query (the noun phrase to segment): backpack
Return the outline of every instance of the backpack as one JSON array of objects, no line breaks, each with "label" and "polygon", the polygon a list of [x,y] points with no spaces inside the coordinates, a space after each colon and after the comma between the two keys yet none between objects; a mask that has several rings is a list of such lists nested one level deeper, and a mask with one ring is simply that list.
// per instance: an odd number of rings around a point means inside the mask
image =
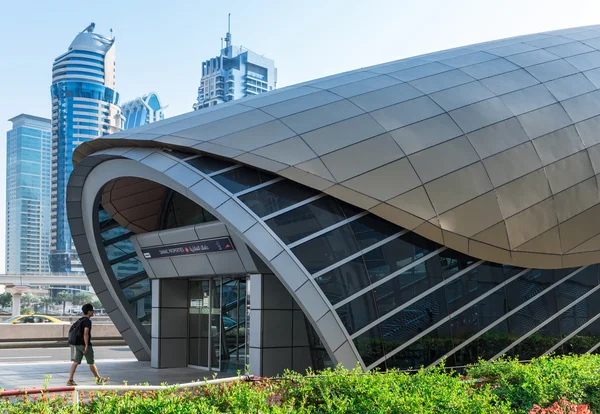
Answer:
[{"label": "backpack", "polygon": [[85,317],[81,317],[81,318],[74,322],[70,328],[68,334],[68,341],[69,345],[81,345],[84,343],[81,325]]}]

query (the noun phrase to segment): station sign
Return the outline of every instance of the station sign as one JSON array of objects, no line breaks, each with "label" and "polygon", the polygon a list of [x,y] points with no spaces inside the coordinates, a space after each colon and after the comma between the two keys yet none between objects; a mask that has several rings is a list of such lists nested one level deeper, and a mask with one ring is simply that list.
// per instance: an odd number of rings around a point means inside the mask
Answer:
[{"label": "station sign", "polygon": [[145,248],[140,249],[145,259],[161,258],[186,255],[199,254],[214,253],[218,252],[231,251],[235,250],[234,246],[229,237],[198,241],[166,246]]}]

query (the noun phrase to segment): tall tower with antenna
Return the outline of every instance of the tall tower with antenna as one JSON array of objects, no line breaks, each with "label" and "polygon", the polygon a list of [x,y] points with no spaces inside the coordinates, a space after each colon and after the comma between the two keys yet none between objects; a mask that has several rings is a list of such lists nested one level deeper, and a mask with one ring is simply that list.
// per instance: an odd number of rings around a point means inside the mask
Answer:
[{"label": "tall tower with antenna", "polygon": [[229,13],[228,16],[228,30],[225,37],[226,46],[228,49],[231,45],[231,13]]},{"label": "tall tower with antenna", "polygon": [[229,12],[227,31],[225,38],[221,38],[221,51],[219,56],[202,62],[202,72],[197,101],[192,107],[197,110],[248,96],[257,95],[275,89],[277,78],[277,72],[274,61],[240,46],[234,46],[232,42],[231,27],[231,15]]}]

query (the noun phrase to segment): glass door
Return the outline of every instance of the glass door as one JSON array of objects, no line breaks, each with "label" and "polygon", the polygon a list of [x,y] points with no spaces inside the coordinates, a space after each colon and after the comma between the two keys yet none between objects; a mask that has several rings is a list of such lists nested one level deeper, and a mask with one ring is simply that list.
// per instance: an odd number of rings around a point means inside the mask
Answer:
[{"label": "glass door", "polygon": [[221,287],[222,299],[222,337],[221,370],[235,374],[238,370],[244,372],[247,359],[247,352],[246,341],[247,330],[246,323],[247,317],[246,278],[223,278]]},{"label": "glass door", "polygon": [[222,278],[218,277],[213,279],[191,280],[189,288],[189,365],[205,369],[224,371],[235,373],[239,370],[243,372],[248,358],[246,345],[247,339],[246,323],[247,319],[247,285],[246,278]]},{"label": "glass door", "polygon": [[190,295],[189,304],[189,340],[189,365],[195,366],[207,369],[211,364],[214,354],[210,348],[210,343],[211,337],[210,332],[213,330],[209,328],[211,316],[211,297],[210,280],[190,281],[189,291]]}]

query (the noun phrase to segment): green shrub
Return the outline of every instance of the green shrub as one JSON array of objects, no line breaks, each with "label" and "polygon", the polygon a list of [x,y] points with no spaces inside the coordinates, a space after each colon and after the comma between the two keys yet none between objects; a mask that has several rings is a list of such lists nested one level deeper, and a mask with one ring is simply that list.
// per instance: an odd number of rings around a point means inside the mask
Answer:
[{"label": "green shrub", "polygon": [[505,358],[490,362],[484,362],[467,368],[467,375],[472,378],[480,378],[488,380],[492,387],[493,393],[510,403],[512,408],[521,412],[529,410],[533,405],[548,406],[554,402],[564,398],[576,404],[588,404],[593,412],[600,412],[600,355],[570,355],[568,356],[542,357],[533,359],[527,364],[520,364],[516,358]]},{"label": "green shrub", "polygon": [[[280,377],[252,382],[235,382],[183,390],[171,389],[151,392],[131,391],[127,392],[103,391],[87,394],[85,401],[78,408],[78,413],[132,413],[270,413],[401,413],[502,414],[507,413],[554,412],[558,409],[568,412],[569,407],[588,403],[591,412],[600,412],[600,355],[583,355],[536,358],[526,365],[509,358],[491,362],[485,362],[467,368],[468,381],[442,366],[429,369],[422,369],[413,374],[392,370],[384,373],[376,372],[363,373],[359,368],[349,371],[340,368],[327,370],[317,373],[310,371],[305,375],[289,372]],[[0,414],[22,413],[59,414],[75,412],[69,404],[70,396],[54,395],[50,396],[29,396],[0,400]]]}]

